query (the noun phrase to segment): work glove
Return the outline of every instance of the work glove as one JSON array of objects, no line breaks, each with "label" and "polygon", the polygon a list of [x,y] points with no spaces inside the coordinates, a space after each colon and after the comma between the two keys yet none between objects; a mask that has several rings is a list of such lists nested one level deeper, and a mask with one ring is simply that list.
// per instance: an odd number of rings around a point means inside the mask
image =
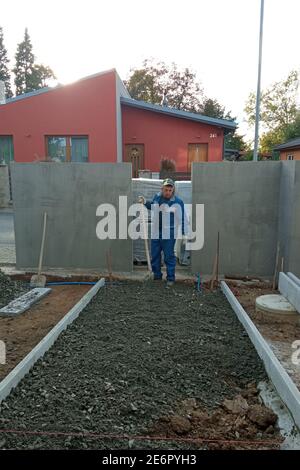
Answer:
[{"label": "work glove", "polygon": [[140,195],[138,198],[138,202],[142,204],[145,204],[146,202],[146,201],[145,197]]}]

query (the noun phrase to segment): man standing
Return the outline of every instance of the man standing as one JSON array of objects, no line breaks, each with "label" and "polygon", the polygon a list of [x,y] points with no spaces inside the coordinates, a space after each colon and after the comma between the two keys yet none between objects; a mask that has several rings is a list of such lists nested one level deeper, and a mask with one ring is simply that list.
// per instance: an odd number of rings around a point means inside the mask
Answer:
[{"label": "man standing", "polygon": [[145,205],[147,209],[152,209],[151,251],[151,263],[154,276],[154,280],[162,280],[161,263],[161,251],[164,255],[164,261],[166,265],[167,275],[167,286],[170,287],[174,284],[175,278],[176,259],[174,251],[176,239],[177,236],[181,236],[186,242],[185,229],[185,222],[184,203],[179,197],[175,196],[175,185],[173,179],[167,178],[164,181],[160,192],[155,195],[152,201],[146,201],[143,196],[139,196],[139,202]]}]

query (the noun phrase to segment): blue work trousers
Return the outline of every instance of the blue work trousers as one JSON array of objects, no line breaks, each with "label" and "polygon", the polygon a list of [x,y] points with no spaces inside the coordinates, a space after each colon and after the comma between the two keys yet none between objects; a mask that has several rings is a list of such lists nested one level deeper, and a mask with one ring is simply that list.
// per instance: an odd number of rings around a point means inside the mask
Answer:
[{"label": "blue work trousers", "polygon": [[163,250],[164,256],[164,260],[166,265],[167,275],[167,281],[175,281],[175,277],[176,259],[175,255],[174,250],[176,239],[173,238],[169,239],[151,239],[151,262],[153,274],[155,279],[162,279],[161,264],[161,253]]}]

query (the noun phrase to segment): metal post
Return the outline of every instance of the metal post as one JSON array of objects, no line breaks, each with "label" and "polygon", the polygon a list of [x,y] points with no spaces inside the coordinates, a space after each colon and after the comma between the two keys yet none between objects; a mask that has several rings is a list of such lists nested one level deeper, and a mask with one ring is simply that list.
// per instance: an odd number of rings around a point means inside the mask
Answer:
[{"label": "metal post", "polygon": [[260,19],[260,24],[259,47],[259,51],[258,74],[257,87],[256,104],[256,108],[255,129],[254,150],[253,157],[253,161],[258,161],[258,152],[259,130],[260,108],[261,85],[261,76],[262,56],[262,52],[263,32],[263,28],[264,6],[264,0],[261,0]]}]

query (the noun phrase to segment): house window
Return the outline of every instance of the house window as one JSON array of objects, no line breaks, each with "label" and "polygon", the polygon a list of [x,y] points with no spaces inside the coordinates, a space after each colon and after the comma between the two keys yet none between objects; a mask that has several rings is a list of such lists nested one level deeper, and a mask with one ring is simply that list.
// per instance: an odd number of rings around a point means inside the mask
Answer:
[{"label": "house window", "polygon": [[88,162],[88,136],[47,136],[46,138],[47,154],[53,161],[70,162]]},{"label": "house window", "polygon": [[290,154],[288,155],[287,156],[287,160],[294,160],[294,156]]},{"label": "house window", "polygon": [[12,136],[6,136],[8,135],[4,136],[0,136],[0,164],[2,163],[9,164],[9,162],[13,161],[14,157],[13,138]]}]

